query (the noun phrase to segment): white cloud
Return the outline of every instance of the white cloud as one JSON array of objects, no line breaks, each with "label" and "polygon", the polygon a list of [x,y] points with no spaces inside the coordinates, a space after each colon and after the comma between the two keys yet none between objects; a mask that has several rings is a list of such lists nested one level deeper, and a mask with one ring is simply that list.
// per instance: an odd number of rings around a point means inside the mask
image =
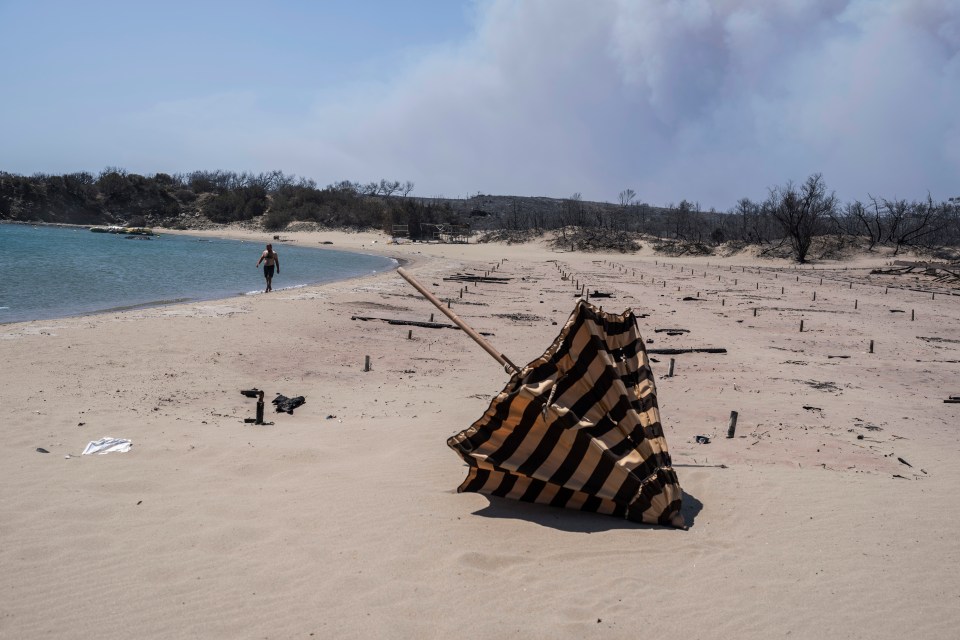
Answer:
[{"label": "white cloud", "polygon": [[[215,168],[256,171],[276,168],[315,178],[320,184],[341,179],[367,181],[383,177],[416,181],[418,195],[464,196],[476,192],[564,197],[576,191],[591,199],[615,200],[620,190],[633,187],[644,201],[661,204],[685,198],[725,210],[741,197],[763,198],[768,187],[819,172],[843,199],[874,195],[944,198],[960,194],[960,1],[944,0],[482,0],[475,5],[475,31],[467,41],[400,59],[389,80],[334,88],[320,78],[303,78],[308,93],[287,97],[257,86],[215,95],[174,99],[116,118],[105,108],[95,134],[63,132],[85,142],[75,158],[143,171]],[[57,148],[34,144],[29,153],[54,158]]]},{"label": "white cloud", "polygon": [[905,0],[901,2],[814,0],[771,3],[763,0],[528,1],[496,0],[478,5],[476,36],[460,48],[433,53],[374,91],[319,105],[311,143],[326,149],[297,171],[360,177],[392,176],[417,181],[419,191],[463,195],[475,191],[563,196],[579,190],[587,197],[613,199],[622,188],[634,187],[645,200],[660,203],[687,198],[726,209],[740,196],[761,197],[769,186],[820,171],[842,197],[863,197],[869,192],[920,198],[928,189],[941,198],[960,191],[957,143],[960,117],[960,4],[950,0]]}]

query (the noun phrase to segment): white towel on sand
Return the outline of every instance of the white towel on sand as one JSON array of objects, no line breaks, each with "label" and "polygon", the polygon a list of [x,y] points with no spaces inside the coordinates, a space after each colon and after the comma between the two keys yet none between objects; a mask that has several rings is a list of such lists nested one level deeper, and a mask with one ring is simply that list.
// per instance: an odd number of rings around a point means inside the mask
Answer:
[{"label": "white towel on sand", "polygon": [[98,440],[89,442],[81,455],[94,454],[104,454],[112,452],[128,452],[132,447],[132,441],[125,439],[120,439],[109,437],[105,437]]}]

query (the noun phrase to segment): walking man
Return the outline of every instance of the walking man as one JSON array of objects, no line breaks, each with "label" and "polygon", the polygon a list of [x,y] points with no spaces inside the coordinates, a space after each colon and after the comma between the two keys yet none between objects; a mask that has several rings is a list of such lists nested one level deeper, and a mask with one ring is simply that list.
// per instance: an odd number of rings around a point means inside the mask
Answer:
[{"label": "walking man", "polygon": [[258,267],[263,261],[264,265],[264,276],[266,280],[266,287],[265,292],[272,292],[272,279],[275,271],[278,276],[280,272],[279,260],[277,252],[273,251],[272,244],[267,244],[265,250],[256,264]]}]

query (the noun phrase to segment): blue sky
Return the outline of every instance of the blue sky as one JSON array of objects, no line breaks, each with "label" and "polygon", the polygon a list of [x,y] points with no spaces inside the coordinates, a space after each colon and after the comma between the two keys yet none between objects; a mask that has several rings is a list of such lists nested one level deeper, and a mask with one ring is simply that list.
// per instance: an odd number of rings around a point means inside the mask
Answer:
[{"label": "blue sky", "polygon": [[841,198],[960,196],[960,3],[955,0],[507,0],[392,2],[60,2],[0,0],[0,169],[17,173],[92,171],[115,165],[143,174],[210,169],[261,171],[276,169],[313,178],[321,185],[344,179],[364,182],[384,178],[415,181],[415,195],[467,196],[476,192],[564,197],[578,191],[589,199],[615,201],[620,190],[632,187],[644,201],[662,205],[685,198],[719,210],[731,207],[739,197],[763,198],[771,186],[819,172]]}]

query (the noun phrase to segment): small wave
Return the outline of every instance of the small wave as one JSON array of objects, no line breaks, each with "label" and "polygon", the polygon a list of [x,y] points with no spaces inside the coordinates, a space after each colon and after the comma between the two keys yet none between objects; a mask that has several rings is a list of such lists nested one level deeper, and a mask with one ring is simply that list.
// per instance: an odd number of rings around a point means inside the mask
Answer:
[{"label": "small wave", "polygon": [[[273,292],[290,290],[302,288],[310,286],[309,284],[298,284],[285,287],[276,287],[272,290]],[[254,290],[239,294],[246,296],[255,295],[259,295],[265,293],[263,290]]]},{"label": "small wave", "polygon": [[10,308],[11,307],[5,306],[0,306],[0,310],[5,310]]},{"label": "small wave", "polygon": [[149,308],[191,302],[197,299],[184,297],[182,298],[163,299],[152,301],[111,307],[95,311],[92,313],[109,313]]}]

